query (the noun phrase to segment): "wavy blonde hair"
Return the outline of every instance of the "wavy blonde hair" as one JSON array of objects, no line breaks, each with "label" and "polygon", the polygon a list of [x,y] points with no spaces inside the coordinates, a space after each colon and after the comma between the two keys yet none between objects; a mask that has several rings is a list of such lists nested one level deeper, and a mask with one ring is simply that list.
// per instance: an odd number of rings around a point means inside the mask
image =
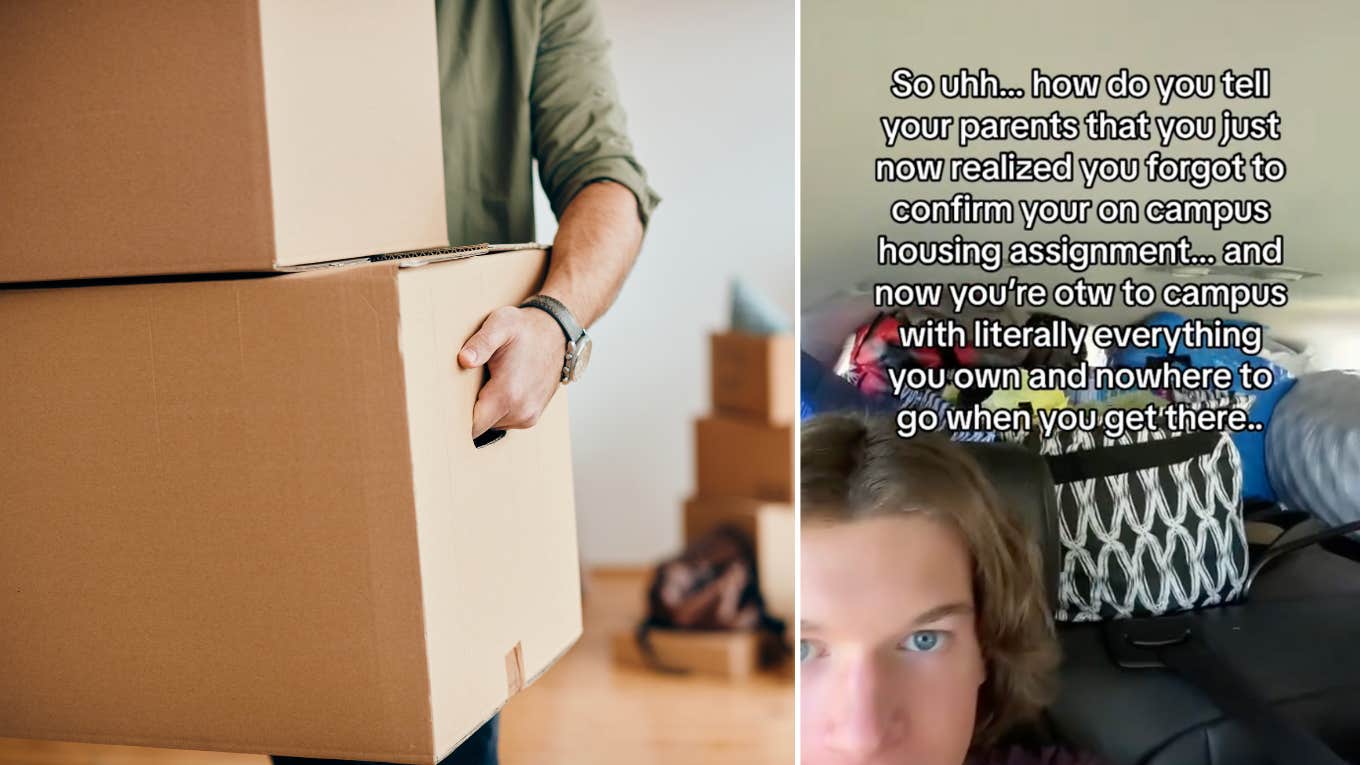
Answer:
[{"label": "wavy blonde hair", "polygon": [[974,460],[960,447],[939,437],[900,438],[892,421],[837,414],[819,416],[803,424],[801,432],[801,515],[803,524],[843,523],[865,518],[919,513],[953,527],[962,537],[971,555],[978,635],[986,670],[973,737],[973,747],[989,747],[1017,724],[1033,719],[1052,699],[1058,652],[1043,585],[1038,547],[1016,518],[1006,508]]}]

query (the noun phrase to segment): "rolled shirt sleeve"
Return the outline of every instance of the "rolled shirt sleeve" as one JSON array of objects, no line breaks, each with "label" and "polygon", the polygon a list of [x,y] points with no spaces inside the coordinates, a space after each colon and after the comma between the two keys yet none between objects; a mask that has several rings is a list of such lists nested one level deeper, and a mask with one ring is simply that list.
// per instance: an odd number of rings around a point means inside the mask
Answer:
[{"label": "rolled shirt sleeve", "polygon": [[639,215],[645,227],[660,198],[647,182],[645,171],[637,160],[626,131],[626,122],[608,57],[609,42],[606,37],[602,17],[594,0],[544,0],[542,6],[542,27],[531,80],[530,94],[533,153],[539,164],[540,179],[555,214],[560,217],[571,200],[589,183],[604,180],[614,181],[630,189],[637,200]]}]

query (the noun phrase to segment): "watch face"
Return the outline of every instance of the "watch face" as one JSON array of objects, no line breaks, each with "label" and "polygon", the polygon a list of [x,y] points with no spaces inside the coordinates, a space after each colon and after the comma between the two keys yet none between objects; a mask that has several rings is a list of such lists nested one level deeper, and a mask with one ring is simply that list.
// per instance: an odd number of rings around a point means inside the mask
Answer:
[{"label": "watch face", "polygon": [[575,359],[572,368],[570,381],[574,382],[581,379],[590,361],[593,342],[589,336],[583,334],[577,344]]}]

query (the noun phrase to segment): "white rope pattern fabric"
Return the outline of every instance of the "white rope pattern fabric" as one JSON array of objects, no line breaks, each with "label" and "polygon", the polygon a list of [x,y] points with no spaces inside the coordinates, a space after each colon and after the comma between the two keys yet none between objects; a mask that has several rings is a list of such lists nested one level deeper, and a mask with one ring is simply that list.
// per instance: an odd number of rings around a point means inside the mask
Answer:
[{"label": "white rope pattern fabric", "polygon": [[[1240,595],[1247,572],[1247,545],[1241,506],[1241,459],[1230,438],[1224,433],[1212,450],[1179,462],[1057,485],[1058,526],[1062,550],[1056,619],[1069,623],[1164,614],[1232,601]],[[1117,438],[1079,430],[1046,438],[1041,448],[1045,456],[1140,443],[1157,450],[1155,442],[1177,435],[1161,431],[1127,434]]]}]

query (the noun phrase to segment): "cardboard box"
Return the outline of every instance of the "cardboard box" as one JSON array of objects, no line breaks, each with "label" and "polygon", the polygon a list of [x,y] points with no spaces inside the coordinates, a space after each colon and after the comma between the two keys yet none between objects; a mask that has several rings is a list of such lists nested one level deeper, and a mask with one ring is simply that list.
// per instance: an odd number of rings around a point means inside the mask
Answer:
[{"label": "cardboard box", "polygon": [[419,0],[223,0],[216,2],[165,0],[20,0],[0,4],[0,90],[6,97],[0,116],[0,159],[6,191],[0,210],[0,282],[208,272],[267,271],[326,260],[447,246],[447,237],[434,7]]},{"label": "cardboard box", "polygon": [[725,416],[753,418],[771,423],[788,424],[795,422],[797,410],[795,399],[793,339],[791,335],[764,336],[738,332],[713,333],[710,337],[711,361],[711,386],[713,405],[716,412]]},{"label": "cardboard box", "polygon": [[490,311],[534,293],[547,267],[543,251],[517,251],[409,267],[394,261],[280,276],[0,291],[0,488],[0,736],[410,763],[435,763],[575,642],[582,629],[566,399],[560,390],[536,427],[476,449],[469,421],[482,374],[459,369],[454,355]]},{"label": "cardboard box", "polygon": [[697,496],[688,500],[684,507],[684,536],[687,544],[720,525],[729,524],[745,532],[754,542],[761,590],[770,613],[790,623],[794,613],[795,561],[795,514],[791,504],[732,497],[713,497]]},{"label": "cardboard box", "polygon": [[[665,667],[701,675],[731,679],[743,679],[754,675],[761,667],[766,656],[773,653],[768,634],[752,631],[706,632],[655,628],[650,630],[648,638],[657,659]],[[635,629],[614,634],[610,642],[614,661],[620,665],[651,670],[657,668],[645,659],[637,642]]]},{"label": "cardboard box", "polygon": [[683,507],[683,536],[686,544],[690,544],[704,534],[721,525],[731,525],[739,529],[754,541],[758,538],[757,517],[760,509],[768,505],[782,506],[778,503],[742,497],[718,496],[693,496],[686,501]]},{"label": "cardboard box", "polygon": [[791,506],[770,506],[762,507],[757,517],[757,566],[762,592],[768,611],[774,616],[784,620],[790,627],[791,636],[795,609],[796,574],[795,570],[797,517]]},{"label": "cardboard box", "polygon": [[697,471],[697,491],[700,495],[744,497],[790,503],[793,498],[794,456],[793,425],[774,425],[755,421],[709,415],[696,421]]}]

